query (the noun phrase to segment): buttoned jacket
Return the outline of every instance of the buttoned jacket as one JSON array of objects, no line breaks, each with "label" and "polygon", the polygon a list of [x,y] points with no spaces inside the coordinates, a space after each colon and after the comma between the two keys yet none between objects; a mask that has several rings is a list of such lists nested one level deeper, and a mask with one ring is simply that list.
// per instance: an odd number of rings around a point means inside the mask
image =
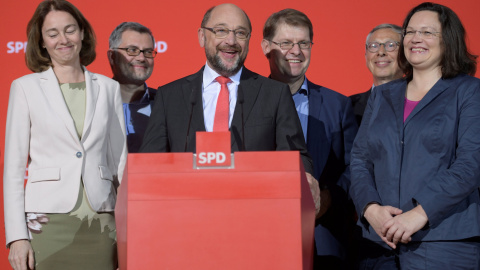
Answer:
[{"label": "buttoned jacket", "polygon": [[[76,132],[75,125],[65,102],[56,77],[52,68],[43,72],[27,75],[16,80],[11,85],[6,128],[4,166],[4,198],[6,237],[7,244],[18,239],[29,239],[25,218],[25,212],[45,213],[66,213],[72,210],[76,203],[79,193],[80,181],[83,180],[89,203],[94,210],[101,212],[114,210],[116,199],[116,190],[121,181],[127,153],[126,148],[125,129],[119,84],[111,79],[85,70],[86,92],[86,107],[83,132],[80,140]],[[27,164],[28,166],[28,181],[24,187],[24,177]]]},{"label": "buttoned jacket", "polygon": [[[407,84],[405,78],[379,86],[370,96],[364,116],[352,150],[350,167],[352,180],[350,192],[360,218],[366,205],[373,202],[383,205],[390,205],[408,211],[420,204],[428,215],[428,224],[412,236],[412,241],[460,240],[480,235],[480,196],[478,187],[480,186],[480,80],[466,75],[459,75],[450,79],[440,79],[428,92],[416,106],[404,122],[404,107]],[[361,218],[359,223],[363,228],[363,235],[373,241],[381,241],[372,228]]]}]

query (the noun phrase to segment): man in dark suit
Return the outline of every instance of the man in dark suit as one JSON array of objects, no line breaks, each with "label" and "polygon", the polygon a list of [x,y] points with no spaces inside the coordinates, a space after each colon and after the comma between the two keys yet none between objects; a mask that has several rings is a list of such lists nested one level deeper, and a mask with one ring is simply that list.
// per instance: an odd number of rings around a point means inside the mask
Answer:
[{"label": "man in dark suit", "polygon": [[288,84],[294,101],[304,134],[308,150],[313,159],[314,171],[314,177],[319,180],[321,191],[321,208],[315,229],[316,255],[314,259],[314,269],[347,269],[347,244],[349,237],[348,224],[353,224],[353,205],[348,200],[350,150],[357,131],[357,127],[350,100],[346,97],[334,91],[315,84],[306,79],[305,74],[309,66],[313,35],[312,23],[304,13],[291,9],[285,9],[270,16],[264,25],[262,48],[270,64],[271,78]]},{"label": "man in dark suit", "polygon": [[397,59],[399,45],[402,40],[402,27],[392,24],[381,24],[372,29],[367,36],[365,54],[366,64],[373,77],[373,85],[368,91],[350,96],[354,110],[354,112],[358,125],[360,125],[367,102],[371,92],[376,86],[401,78],[403,74],[398,66]]},{"label": "man in dark suit", "polygon": [[[152,113],[141,150],[143,152],[195,152],[195,131],[219,131],[225,127],[231,131],[232,151],[259,151],[296,150],[300,152],[317,210],[319,211],[320,201],[318,184],[312,175],[313,171],[311,159],[307,152],[301,128],[287,85],[268,79],[250,71],[243,66],[247,54],[251,29],[251,23],[244,11],[232,4],[223,4],[207,10],[198,32],[199,45],[205,48],[207,63],[199,72],[168,84],[159,88]],[[226,118],[220,119],[221,114]]]},{"label": "man in dark suit", "polygon": [[123,22],[115,28],[109,39],[109,49],[107,53],[113,75],[113,79],[119,82],[124,110],[128,149],[129,153],[137,153],[141,145],[151,112],[151,103],[154,99],[156,93],[156,89],[147,87],[146,80],[152,75],[154,64],[154,58],[156,55],[154,38],[151,32],[147,27],[135,22]]}]

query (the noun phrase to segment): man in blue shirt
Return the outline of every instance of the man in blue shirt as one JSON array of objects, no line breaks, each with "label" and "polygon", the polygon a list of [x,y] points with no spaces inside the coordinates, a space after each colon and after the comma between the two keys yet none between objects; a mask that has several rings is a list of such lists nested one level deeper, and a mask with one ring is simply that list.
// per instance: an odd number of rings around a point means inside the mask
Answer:
[{"label": "man in blue shirt", "polygon": [[[270,64],[271,78],[288,84],[298,113],[308,150],[313,160],[314,178],[318,179],[321,189],[321,205],[320,212],[317,218],[315,230],[316,253],[314,257],[314,269],[347,269],[347,243],[351,234],[349,228],[353,228],[354,220],[353,206],[348,199],[348,189],[350,182],[349,164],[350,160],[350,152],[357,129],[350,99],[334,91],[315,84],[306,79],[305,74],[310,63],[310,59],[313,42],[313,29],[311,21],[304,13],[291,9],[285,9],[271,15],[266,22],[263,31],[262,49]],[[352,223],[352,227],[346,225]]]},{"label": "man in blue shirt", "polygon": [[119,82],[124,110],[128,149],[129,153],[137,153],[141,145],[151,112],[151,103],[154,99],[156,93],[156,89],[149,88],[145,81],[151,76],[154,65],[154,59],[156,55],[154,38],[151,32],[147,27],[135,22],[123,22],[115,28],[109,39],[109,44],[108,57],[113,74],[113,79]]}]

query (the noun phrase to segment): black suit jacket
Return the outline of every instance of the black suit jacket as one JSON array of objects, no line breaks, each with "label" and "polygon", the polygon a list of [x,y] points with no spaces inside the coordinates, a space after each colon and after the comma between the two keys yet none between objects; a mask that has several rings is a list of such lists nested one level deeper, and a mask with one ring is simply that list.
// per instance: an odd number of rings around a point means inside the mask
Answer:
[{"label": "black suit jacket", "polygon": [[[238,88],[239,98],[243,92],[243,102],[238,98],[230,128],[231,134],[232,151],[244,150],[249,151],[255,151],[296,150],[300,151],[302,161],[307,172],[313,173],[312,161],[307,151],[301,127],[288,85],[266,78],[250,71],[244,67],[241,75],[240,84]],[[140,152],[195,152],[196,147],[195,135],[197,131],[205,131],[202,93],[203,67],[199,72],[168,84],[158,89],[151,116]]]},{"label": "black suit jacket", "polygon": [[352,100],[353,109],[358,126],[360,126],[361,121],[370,95],[371,93],[371,87],[368,91],[350,96],[351,102]]}]

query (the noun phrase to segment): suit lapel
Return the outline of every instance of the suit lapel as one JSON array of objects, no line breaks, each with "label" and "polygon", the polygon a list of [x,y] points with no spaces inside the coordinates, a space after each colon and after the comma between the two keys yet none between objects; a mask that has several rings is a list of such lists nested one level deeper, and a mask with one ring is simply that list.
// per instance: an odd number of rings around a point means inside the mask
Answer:
[{"label": "suit lapel", "polygon": [[309,92],[308,100],[309,102],[308,129],[307,127],[307,149],[310,154],[318,166],[314,166],[314,175],[316,179],[320,180],[320,172],[322,171],[330,153],[331,145],[331,138],[326,133],[326,129],[324,121],[326,116],[321,115],[323,111],[328,109],[323,103],[323,95],[320,86],[314,84],[307,80]]},{"label": "suit lapel", "polygon": [[323,97],[318,86],[314,85],[307,80],[308,85],[309,93],[308,99],[309,105],[308,126],[307,129],[307,145],[309,152],[319,150],[313,147],[318,143],[320,138],[316,137],[320,133],[318,129],[319,129],[318,123],[321,116],[322,105],[323,101]]},{"label": "suit lapel", "polygon": [[93,118],[95,112],[96,104],[98,97],[99,91],[99,87],[96,76],[88,71],[84,67],[85,71],[86,91],[86,109],[85,114],[84,127],[82,133],[82,141],[86,141],[85,140],[90,129]]},{"label": "suit lapel", "polygon": [[406,82],[404,79],[402,82],[402,86],[400,87],[401,91],[395,90],[397,91],[390,89],[392,88],[388,88],[384,90],[380,93],[376,92],[376,95],[383,95],[387,102],[392,108],[395,114],[396,124],[399,131],[403,131],[403,122],[404,108],[405,96],[406,86]]},{"label": "suit lapel", "polygon": [[[188,151],[195,152],[195,148],[196,144],[195,140],[196,136],[195,135],[196,131],[206,131],[204,118],[203,105],[202,93],[203,75],[203,68],[198,72],[191,76],[186,78],[186,82],[182,86],[182,90],[185,108],[188,113],[187,117],[193,116],[190,125],[189,133],[184,136],[188,136]],[[192,101],[194,101],[193,112],[191,112],[192,108]],[[184,130],[187,132],[188,127]],[[186,123],[188,125],[189,118]]]},{"label": "suit lapel", "polygon": [[449,87],[449,83],[445,80],[441,79],[440,80],[435,83],[435,84],[415,107],[405,121],[404,126],[406,126],[415,115],[431,102],[439,95],[443,92]]},{"label": "suit lapel", "polygon": [[46,71],[40,73],[40,86],[44,93],[47,98],[48,102],[50,103],[50,107],[64,123],[68,131],[72,137],[75,141],[79,141],[79,140],[72,117],[67,107],[57,79],[51,67]]},{"label": "suit lapel", "polygon": [[370,89],[366,91],[364,95],[361,95],[360,101],[359,102],[365,105],[364,107],[363,105],[363,111],[360,113],[364,114],[363,113],[366,107],[367,102],[368,104],[368,100],[371,94],[371,87]]},{"label": "suit lapel", "polygon": [[[242,133],[241,133],[243,128],[242,123],[245,124],[254,105],[262,85],[263,84],[257,82],[258,75],[248,70],[247,68],[243,67],[242,74],[241,73],[240,83],[238,87],[238,91],[242,91],[244,100],[243,105],[238,103],[238,98],[237,100],[230,130],[232,133],[231,139],[232,147],[237,143],[238,149],[240,149]],[[242,109],[243,111],[243,122],[242,119]]]},{"label": "suit lapel", "polygon": [[[245,122],[248,118],[251,111],[254,105],[261,88],[262,84],[257,82],[258,75],[250,71],[244,67],[241,77],[239,88],[243,91],[244,103],[244,112]],[[237,108],[234,114],[234,118],[237,114]]]}]

